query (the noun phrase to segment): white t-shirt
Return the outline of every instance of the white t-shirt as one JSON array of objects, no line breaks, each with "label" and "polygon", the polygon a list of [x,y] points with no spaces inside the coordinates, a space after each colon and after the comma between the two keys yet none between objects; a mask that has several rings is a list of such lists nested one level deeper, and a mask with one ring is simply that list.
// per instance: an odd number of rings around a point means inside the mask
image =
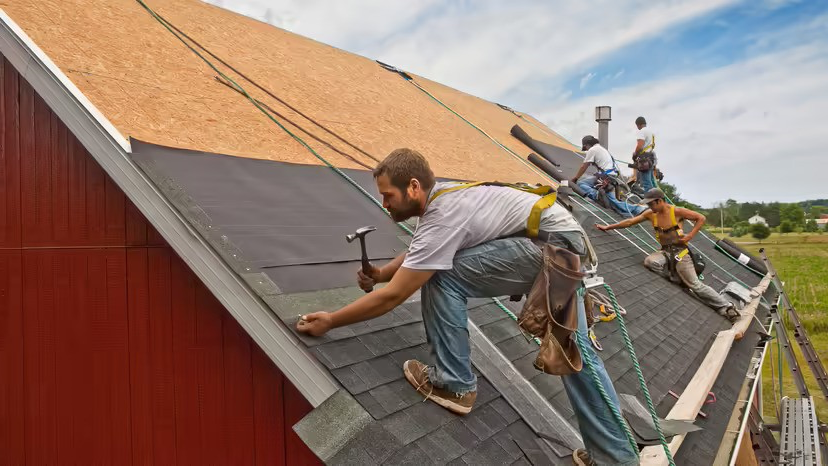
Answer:
[{"label": "white t-shirt", "polygon": [[[427,270],[450,270],[453,265],[453,259],[457,251],[476,246],[485,242],[512,235],[524,230],[531,210],[540,196],[512,188],[496,186],[478,186],[442,194],[427,206],[425,213],[420,217],[405,259],[402,266],[410,269]],[[542,212],[540,230],[548,232],[583,231],[569,211],[560,204],[556,203]],[[436,183],[432,193],[451,186],[456,183]]]},{"label": "white t-shirt", "polygon": [[584,163],[593,163],[605,171],[614,168],[612,158],[608,151],[599,144],[594,144],[585,154]]},{"label": "white t-shirt", "polygon": [[641,148],[650,148],[645,151],[653,151],[656,149],[653,147],[649,147],[653,144],[654,134],[652,130],[651,130],[646,126],[636,132],[636,140],[644,140],[644,144]]}]

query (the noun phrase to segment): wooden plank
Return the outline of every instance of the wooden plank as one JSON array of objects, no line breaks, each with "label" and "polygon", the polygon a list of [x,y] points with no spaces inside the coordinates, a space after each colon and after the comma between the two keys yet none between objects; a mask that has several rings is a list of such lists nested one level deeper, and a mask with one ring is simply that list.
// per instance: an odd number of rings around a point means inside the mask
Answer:
[{"label": "wooden plank", "polygon": [[126,304],[125,251],[112,249],[49,249],[36,251],[43,261],[45,281],[38,283],[38,293],[54,296],[54,308],[51,313],[55,329],[55,382],[56,422],[58,433],[57,449],[61,461],[73,464],[129,464],[131,454],[129,364]]},{"label": "wooden plank", "polygon": [[50,212],[52,227],[49,233],[49,238],[55,239],[59,238],[63,241],[74,236],[74,231],[70,231],[70,223],[76,225],[81,222],[77,219],[70,222],[71,217],[69,206],[71,199],[69,195],[69,189],[70,179],[68,167],[70,155],[67,149],[67,129],[59,120],[55,114],[49,111],[49,147],[48,154],[50,171],[48,184],[51,188],[49,203],[51,207]]},{"label": "wooden plank", "polygon": [[58,464],[57,440],[58,432],[56,421],[56,401],[57,389],[55,351],[56,332],[54,314],[56,305],[54,296],[50,289],[43,289],[39,284],[51,282],[51,259],[38,251],[23,251],[23,304],[24,326],[24,380],[27,395],[25,401],[25,455],[27,464]]},{"label": "wooden plank", "polygon": [[147,223],[144,217],[131,201],[127,200],[125,206],[125,242],[128,247],[147,246]]},{"label": "wooden plank", "polygon": [[255,464],[254,406],[253,389],[253,372],[251,354],[252,341],[235,320],[221,308],[217,301],[213,300],[219,308],[222,320],[224,371],[223,375],[225,395],[224,404],[226,434],[227,456],[234,465]]},{"label": "wooden plank", "polygon": [[[196,348],[199,380],[201,436],[200,440],[204,462],[228,463],[232,461],[227,455],[228,442],[226,438],[227,419],[225,415],[225,403],[224,354],[222,323],[223,308],[200,282],[195,279],[195,324]],[[176,262],[191,275],[190,271],[183,262],[176,258]]]},{"label": "wooden plank", "polygon": [[744,436],[738,447],[736,460],[735,462],[735,466],[758,466],[758,461],[752,447],[752,441],[749,433]]},{"label": "wooden plank", "polygon": [[[731,329],[719,333],[714,340],[705,358],[679,399],[668,414],[666,419],[689,420],[694,420],[705,401],[723,366],[731,347],[737,336],[741,338],[749,327],[759,303],[771,280],[769,273],[751,292],[754,298],[748,307],[752,307],[752,311],[742,316]],[[645,447],[641,452],[641,464],[652,465],[664,465],[668,463],[662,445]],[[685,435],[676,435],[669,444],[670,453],[675,455],[684,440]]]},{"label": "wooden plank", "polygon": [[[725,360],[734,340],[735,334],[733,330],[727,330],[719,333],[714,340],[707,355],[679,399],[666,417],[666,419],[691,420],[695,419],[724,364]],[[640,453],[641,465],[667,465],[667,459],[661,445],[645,447]],[[674,456],[684,440],[684,435],[676,435],[669,444],[669,449]]]},{"label": "wooden plank", "polygon": [[286,464],[285,442],[284,403],[283,392],[286,379],[262,350],[257,346],[253,346],[251,353],[253,376],[253,391],[255,432],[254,432],[256,463],[277,466],[282,466]]},{"label": "wooden plank", "polygon": [[177,262],[172,260],[170,279],[172,283],[171,298],[172,331],[174,362],[176,425],[176,448],[177,460],[189,463],[209,463],[209,459],[202,457],[201,444],[201,431],[203,424],[200,419],[200,383],[198,369],[199,354],[196,343],[195,290],[196,284],[194,278]]},{"label": "wooden plank", "polygon": [[6,464],[25,464],[24,445],[24,402],[25,398],[24,381],[24,343],[22,299],[22,256],[20,251],[8,251],[0,250],[0,380],[0,451]]},{"label": "wooden plank", "polygon": [[742,339],[753,321],[756,311],[761,303],[761,295],[764,294],[772,280],[772,276],[770,274],[766,274],[757,286],[752,289],[752,293],[756,296],[741,312],[742,315],[732,327],[735,333],[735,339],[738,340]]},{"label": "wooden plank", "polygon": [[153,464],[152,407],[153,394],[151,389],[150,332],[148,269],[147,251],[143,249],[127,249],[127,302],[129,321],[129,330],[131,398],[132,424],[131,428],[132,442],[132,464]]},{"label": "wooden plank", "polygon": [[23,185],[33,182],[34,177],[32,159],[33,161],[35,148],[34,142],[35,138],[34,111],[34,91],[26,81],[21,79],[19,83],[19,130],[18,135],[19,153],[26,156],[20,158],[20,175],[19,180],[21,184],[20,193],[21,244],[25,243],[32,232],[26,226],[24,219],[30,217],[33,209],[32,200],[24,190]]},{"label": "wooden plank", "polygon": [[0,57],[0,79],[2,83],[0,87],[0,247],[19,247],[21,235],[20,201],[20,159],[18,121],[19,115],[18,87],[19,77],[16,71],[4,57]]},{"label": "wooden plank", "polygon": [[[151,405],[152,431],[152,464],[174,464],[176,460],[176,433],[177,429],[175,395],[175,362],[173,336],[171,259],[175,254],[168,248],[156,248],[147,250],[147,265],[149,298],[148,330],[149,358],[151,378],[147,383],[152,393]],[[133,464],[139,464],[137,457]]]}]

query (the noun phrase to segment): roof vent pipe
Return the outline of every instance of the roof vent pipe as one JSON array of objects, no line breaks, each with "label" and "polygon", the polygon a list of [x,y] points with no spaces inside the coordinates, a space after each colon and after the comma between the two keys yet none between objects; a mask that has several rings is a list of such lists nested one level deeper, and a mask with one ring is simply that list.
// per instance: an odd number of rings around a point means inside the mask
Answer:
[{"label": "roof vent pipe", "polygon": [[611,118],[611,106],[597,106],[595,109],[595,121],[598,122],[598,139],[601,146],[609,150],[608,140],[609,138],[608,129]]}]

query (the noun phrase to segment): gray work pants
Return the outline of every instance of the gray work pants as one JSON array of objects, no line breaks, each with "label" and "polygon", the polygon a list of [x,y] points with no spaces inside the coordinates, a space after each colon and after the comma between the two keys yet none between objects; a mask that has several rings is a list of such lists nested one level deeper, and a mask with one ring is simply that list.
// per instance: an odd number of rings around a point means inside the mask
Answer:
[{"label": "gray work pants", "polygon": [[[689,254],[681,258],[676,265],[676,270],[678,275],[687,287],[704,303],[724,316],[725,310],[731,303],[709,286],[701,282],[696,274],[692,259]],[[662,251],[656,251],[645,258],[644,265],[651,270],[669,279],[669,269],[667,265],[667,259]]]}]

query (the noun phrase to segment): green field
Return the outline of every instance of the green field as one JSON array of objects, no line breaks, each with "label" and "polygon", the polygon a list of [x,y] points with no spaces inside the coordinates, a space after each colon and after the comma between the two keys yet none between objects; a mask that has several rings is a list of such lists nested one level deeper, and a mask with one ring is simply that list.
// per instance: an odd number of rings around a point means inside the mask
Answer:
[{"label": "green field", "polygon": [[[755,243],[740,245],[751,253],[758,255],[759,248],[764,248],[784,284],[785,289],[800,317],[822,362],[828,361],[828,234],[812,234],[790,233],[785,235],[775,234],[758,244],[752,237],[730,238],[736,242]],[[779,397],[779,368],[778,364],[779,358],[775,342],[772,343],[763,368],[763,387],[764,417],[768,423],[776,422],[774,391],[775,385],[777,404]],[[796,353],[809,390],[817,403],[820,422],[828,422],[828,404],[818,388],[789,330],[788,336]],[[798,396],[783,356],[783,379],[782,394],[793,397]],[[772,377],[771,360],[776,377]]]}]

